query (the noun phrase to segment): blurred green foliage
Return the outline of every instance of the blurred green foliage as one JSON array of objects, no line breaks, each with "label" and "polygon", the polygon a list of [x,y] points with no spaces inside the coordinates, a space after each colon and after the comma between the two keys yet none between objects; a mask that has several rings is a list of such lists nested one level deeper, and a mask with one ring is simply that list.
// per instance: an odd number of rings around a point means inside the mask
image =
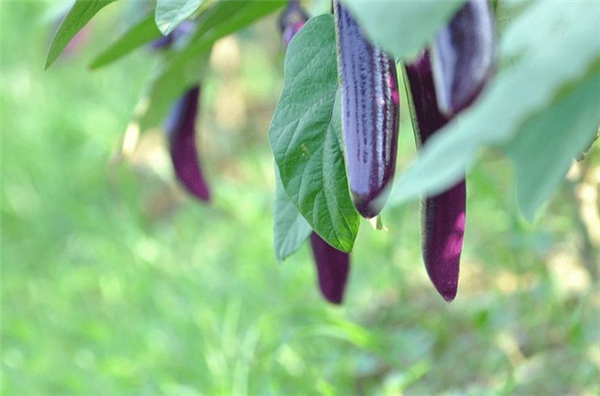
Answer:
[{"label": "blurred green foliage", "polygon": [[[469,212],[458,299],[446,305],[428,282],[420,257],[419,208],[416,201],[385,213],[386,233],[363,226],[357,240],[346,301],[342,308],[330,306],[319,297],[311,256],[307,247],[278,267],[272,248],[273,160],[267,144],[267,129],[282,83],[282,58],[273,17],[223,44],[214,59],[202,111],[199,147],[216,196],[211,207],[190,200],[175,186],[159,130],[143,135],[133,155],[119,155],[123,134],[154,61],[142,51],[111,67],[91,74],[85,67],[108,37],[116,37],[119,7],[105,10],[92,25],[91,43],[76,57],[63,57],[54,69],[43,73],[43,62],[53,27],[46,17],[51,2],[8,1],[0,4],[0,89],[1,169],[2,395],[308,395],[505,395],[597,395],[600,391],[600,295],[597,276],[598,247],[590,236],[581,191],[594,186],[600,172],[599,150],[597,143],[533,227],[526,225],[517,217],[509,163],[494,151],[485,153],[480,165],[469,174]],[[404,111],[398,167],[406,167],[415,153],[408,118]]]}]

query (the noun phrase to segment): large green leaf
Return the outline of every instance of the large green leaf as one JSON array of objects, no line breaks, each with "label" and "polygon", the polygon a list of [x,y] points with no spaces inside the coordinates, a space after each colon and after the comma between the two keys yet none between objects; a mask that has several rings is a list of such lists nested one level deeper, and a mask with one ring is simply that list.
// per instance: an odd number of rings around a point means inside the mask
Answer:
[{"label": "large green leaf", "polygon": [[203,2],[203,0],[157,0],[155,14],[155,22],[160,31],[165,35],[171,33],[175,28],[199,9]]},{"label": "large green leaf", "polygon": [[295,37],[287,50],[284,66],[284,88],[273,118],[269,134],[270,142],[286,193],[299,211],[318,234],[333,247],[348,252],[352,249],[359,227],[359,217],[349,196],[343,153],[339,138],[341,134],[341,116],[338,83],[334,22],[332,15],[323,15],[311,19]]},{"label": "large green leaf", "polygon": [[52,64],[59,56],[79,31],[103,8],[116,0],[76,0],[73,6],[60,25],[53,39],[48,52],[45,65],[45,69],[49,68]]},{"label": "large green leaf", "polygon": [[431,41],[435,34],[453,15],[466,0],[404,0],[400,1],[380,0],[342,0],[361,25],[369,37],[389,53],[394,55],[398,59],[406,59],[415,56],[427,43]]},{"label": "large green leaf", "polygon": [[[439,193],[463,177],[465,168],[469,166],[480,147],[505,145],[521,133],[531,117],[541,117],[541,111],[553,118],[552,106],[562,98],[560,92],[575,84],[585,83],[583,79],[600,57],[600,43],[599,26],[600,8],[597,2],[557,2],[537,1],[526,9],[507,27],[501,43],[501,64],[509,66],[498,75],[475,105],[448,125],[425,144],[416,160],[408,170],[398,178],[388,201],[392,205],[427,194]],[[588,112],[584,105],[578,108],[566,107],[570,113],[562,113],[563,117],[579,118],[581,114]],[[547,169],[546,177],[551,179],[556,177],[557,168]],[[532,160],[541,154],[541,150],[529,151]],[[584,124],[575,123],[570,127],[577,128]],[[540,148],[548,143],[541,141]],[[573,129],[570,133],[581,133]],[[517,167],[527,165],[516,163]]]},{"label": "large green leaf", "polygon": [[548,108],[528,120],[515,137],[504,149],[515,165],[517,188],[517,202],[526,218],[532,220],[538,207],[544,203],[564,177],[574,160],[588,147],[600,124],[600,68],[596,68],[591,74],[565,93]]},{"label": "large green leaf", "polygon": [[283,6],[285,2],[280,0],[268,1],[232,1],[228,0],[217,3],[206,11],[198,20],[196,30],[186,47],[170,55],[154,74],[149,84],[147,92],[138,108],[142,110],[136,115],[142,131],[159,125],[167,114],[174,100],[199,81],[206,55],[216,41],[245,27]]},{"label": "large green leaf", "polygon": [[274,241],[275,253],[278,261],[282,262],[298,250],[311,233],[312,229],[290,200],[282,185],[277,167],[275,167],[276,185],[276,190],[274,210]]},{"label": "large green leaf", "polygon": [[95,69],[105,66],[121,58],[139,47],[162,37],[161,33],[156,26],[154,19],[154,15],[151,13],[133,26],[128,30],[118,39],[107,48],[100,53],[91,63],[90,68]]}]

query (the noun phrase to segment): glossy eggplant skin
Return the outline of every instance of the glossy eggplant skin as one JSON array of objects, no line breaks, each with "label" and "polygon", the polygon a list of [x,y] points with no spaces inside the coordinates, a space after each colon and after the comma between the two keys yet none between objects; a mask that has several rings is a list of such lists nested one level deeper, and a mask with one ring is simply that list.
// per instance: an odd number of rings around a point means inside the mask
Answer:
[{"label": "glossy eggplant skin", "polygon": [[[460,259],[464,237],[466,214],[466,184],[464,179],[441,194],[425,198],[422,203],[422,245],[423,257],[428,276],[442,297],[447,301],[451,301],[456,297],[459,275]],[[411,95],[413,122],[417,143],[420,147],[450,120],[442,113],[437,104],[434,82],[429,53],[425,51],[420,57],[405,67],[405,74]]]},{"label": "glossy eggplant skin", "polygon": [[445,114],[449,116],[455,115],[472,104],[484,88],[494,71],[494,62],[496,47],[495,26],[493,12],[488,0],[469,0],[457,13],[449,23],[438,33],[432,46],[433,72],[437,93],[437,99],[440,110]]},{"label": "glossy eggplant skin", "polygon": [[288,4],[279,17],[278,22],[284,45],[287,48],[291,40],[301,29],[309,18],[308,14],[300,5],[298,0],[289,0]]},{"label": "glossy eggplant skin", "polygon": [[316,262],[319,286],[322,294],[328,301],[334,304],[342,304],[350,267],[350,257],[348,253],[342,252],[332,247],[314,232],[310,236],[311,245],[315,262]]},{"label": "glossy eggplant skin", "polygon": [[399,98],[396,66],[394,60],[389,57],[378,47],[371,44],[354,18],[340,2],[336,1],[334,5],[338,51],[338,72],[340,79],[342,99],[342,122],[349,186],[354,205],[360,214],[366,218],[373,218],[381,211],[389,193],[389,186],[394,176],[396,160],[399,113]]},{"label": "glossy eggplant skin", "polygon": [[177,177],[186,189],[194,196],[202,201],[210,201],[211,195],[201,168],[196,147],[196,120],[197,116],[200,92],[200,86],[195,86],[186,92],[183,96],[173,108],[166,122],[165,129],[169,142],[169,146],[172,163]]}]

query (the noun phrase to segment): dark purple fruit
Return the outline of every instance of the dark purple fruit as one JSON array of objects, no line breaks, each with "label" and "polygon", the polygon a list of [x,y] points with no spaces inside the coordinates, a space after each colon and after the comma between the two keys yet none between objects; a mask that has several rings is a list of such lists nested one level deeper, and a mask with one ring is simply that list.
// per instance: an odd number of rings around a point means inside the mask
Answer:
[{"label": "dark purple fruit", "polygon": [[[464,179],[453,187],[438,195],[425,198],[422,203],[422,247],[425,266],[430,279],[438,291],[446,301],[451,301],[456,297],[459,274],[460,259],[464,235],[466,214],[466,185]],[[411,95],[413,122],[418,146],[422,145],[450,120],[441,112],[436,101],[436,95],[429,53],[425,52],[414,62],[406,65],[406,76]]]},{"label": "dark purple fruit", "polygon": [[278,21],[284,44],[287,47],[295,34],[299,32],[309,18],[308,14],[300,5],[298,0],[289,0],[287,6],[280,15]]},{"label": "dark purple fruit", "polygon": [[343,300],[346,285],[350,266],[350,257],[348,253],[342,252],[332,247],[314,232],[310,236],[311,245],[317,269],[319,286],[322,294],[329,302],[336,304],[341,304]]},{"label": "dark purple fruit", "polygon": [[399,96],[395,62],[378,47],[371,44],[353,17],[340,2],[336,0],[334,7],[338,48],[338,70],[342,92],[342,121],[349,186],[354,205],[360,214],[366,218],[372,218],[380,212],[387,199],[390,184],[394,176],[396,160],[399,113]]},{"label": "dark purple fruit", "polygon": [[154,50],[160,50],[170,48],[174,44],[184,39],[194,32],[196,26],[194,22],[188,21],[184,21],[176,28],[172,32],[165,36],[159,38],[150,43],[151,48]]},{"label": "dark purple fruit", "polygon": [[196,136],[196,128],[195,126],[197,117],[200,88],[196,86],[186,92],[184,95],[173,108],[166,122],[165,129],[169,140],[170,152],[174,169],[177,177],[186,189],[194,196],[203,201],[210,201],[210,192],[203,175],[198,157],[195,140]]},{"label": "dark purple fruit", "polygon": [[493,69],[495,50],[495,25],[492,10],[487,0],[470,0],[460,9],[447,26],[438,33],[432,46],[433,72],[437,93],[437,100],[440,110],[445,114],[450,116],[458,113],[470,105],[477,97],[482,90],[493,73]]}]

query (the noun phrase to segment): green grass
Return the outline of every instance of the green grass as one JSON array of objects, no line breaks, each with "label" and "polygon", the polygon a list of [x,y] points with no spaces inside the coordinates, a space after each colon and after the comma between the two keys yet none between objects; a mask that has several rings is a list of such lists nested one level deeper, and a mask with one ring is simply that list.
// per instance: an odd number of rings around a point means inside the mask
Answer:
[{"label": "green grass", "polygon": [[[420,256],[418,202],[386,212],[384,220],[390,231],[377,233],[364,222],[352,257],[353,267],[345,305],[340,308],[327,305],[318,294],[312,261],[307,247],[279,267],[272,250],[273,173],[266,132],[281,85],[280,57],[273,19],[241,37],[242,66],[217,64],[207,87],[201,125],[203,158],[215,195],[213,206],[202,205],[183,195],[175,186],[159,132],[145,134],[136,155],[120,162],[114,160],[121,138],[152,65],[151,57],[143,51],[107,69],[90,74],[85,65],[114,33],[118,7],[100,15],[91,44],[76,58],[63,60],[42,72],[51,27],[41,22],[48,2],[1,2],[1,140],[2,395],[422,395],[594,395],[600,393],[600,292],[584,263],[598,251],[586,245],[571,186],[566,183],[535,226],[523,225],[515,211],[509,162],[490,152],[469,175],[469,211],[459,294],[453,304],[445,304],[428,282]],[[235,129],[219,120],[219,99],[243,95],[246,117]],[[399,167],[405,167],[415,151],[404,114]],[[600,172],[597,145],[585,165]]]}]

